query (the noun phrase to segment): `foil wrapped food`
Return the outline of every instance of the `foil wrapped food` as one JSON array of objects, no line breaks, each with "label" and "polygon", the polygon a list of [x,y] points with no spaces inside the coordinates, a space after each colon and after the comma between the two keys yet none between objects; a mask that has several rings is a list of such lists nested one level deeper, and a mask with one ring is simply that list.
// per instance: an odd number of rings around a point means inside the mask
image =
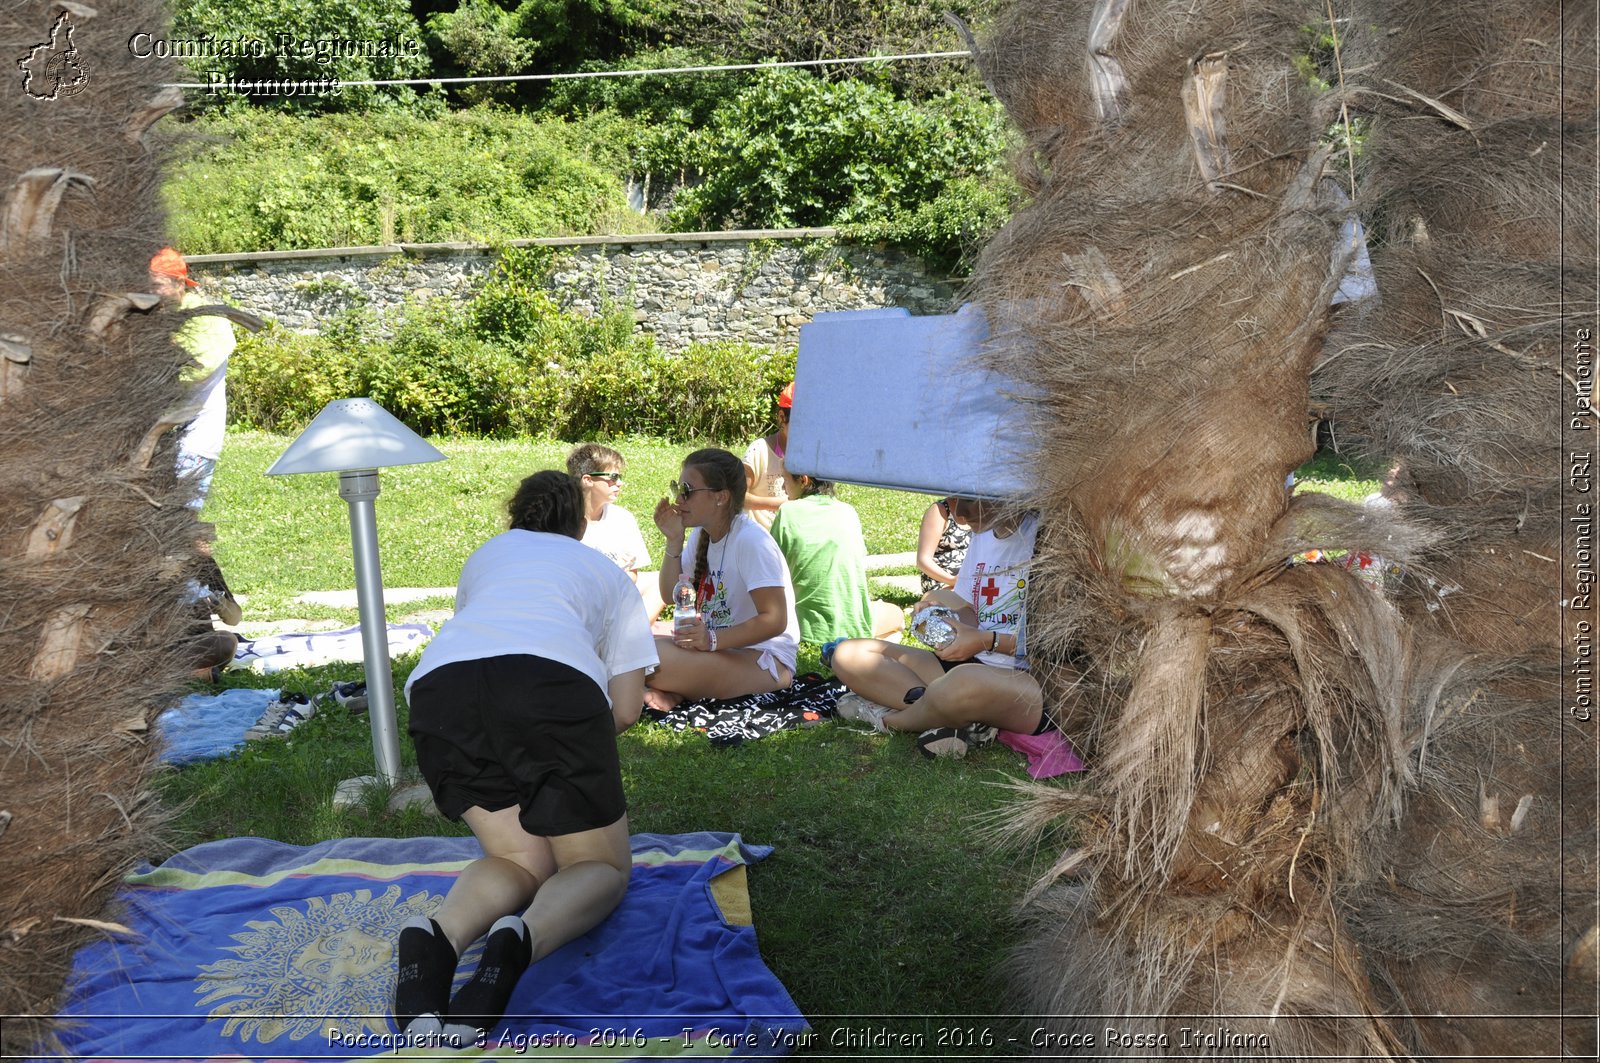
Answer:
[{"label": "foil wrapped food", "polygon": [[916,612],[913,617],[911,628],[913,635],[921,641],[936,650],[948,645],[956,638],[956,630],[953,624],[958,623],[956,611],[944,606],[930,606]]}]

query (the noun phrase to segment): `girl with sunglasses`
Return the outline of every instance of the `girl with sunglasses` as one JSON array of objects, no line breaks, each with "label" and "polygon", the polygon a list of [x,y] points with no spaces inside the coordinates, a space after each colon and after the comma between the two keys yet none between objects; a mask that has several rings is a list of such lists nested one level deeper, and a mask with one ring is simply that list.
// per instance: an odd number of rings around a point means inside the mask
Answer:
[{"label": "girl with sunglasses", "polygon": [[667,543],[658,582],[661,596],[668,601],[682,573],[690,574],[701,618],[669,636],[656,636],[661,665],[649,678],[645,704],[654,709],[668,712],[684,699],[725,699],[782,689],[793,680],[798,648],[798,628],[791,577],[781,552],[769,533],[743,511],[747,480],[742,461],[727,450],[708,448],[689,454],[672,489],[674,500],[660,499],[653,516]]}]

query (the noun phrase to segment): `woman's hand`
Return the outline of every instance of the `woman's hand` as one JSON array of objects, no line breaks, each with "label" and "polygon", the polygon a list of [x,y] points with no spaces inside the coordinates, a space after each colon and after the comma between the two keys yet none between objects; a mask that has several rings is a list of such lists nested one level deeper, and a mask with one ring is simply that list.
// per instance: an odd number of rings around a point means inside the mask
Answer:
[{"label": "woman's hand", "polygon": [[668,498],[664,497],[658,501],[653,512],[653,518],[657,527],[662,533],[670,547],[674,543],[681,545],[685,535],[685,530],[681,514],[673,503]]},{"label": "woman's hand", "polygon": [[993,639],[993,633],[964,623],[957,623],[952,625],[956,633],[954,638],[943,647],[932,651],[943,661],[960,661],[975,658],[978,654],[989,650]]},{"label": "woman's hand", "polygon": [[684,649],[706,652],[711,650],[710,635],[703,615],[685,619],[681,625],[675,624],[673,634],[674,646]]}]

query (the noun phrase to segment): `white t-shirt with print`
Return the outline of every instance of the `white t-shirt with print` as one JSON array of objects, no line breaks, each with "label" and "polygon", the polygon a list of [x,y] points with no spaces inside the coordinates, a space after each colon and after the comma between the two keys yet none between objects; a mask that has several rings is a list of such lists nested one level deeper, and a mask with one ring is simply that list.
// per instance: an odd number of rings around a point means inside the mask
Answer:
[{"label": "white t-shirt with print", "polygon": [[469,557],[458,581],[455,612],[425,649],[405,688],[408,697],[416,680],[444,664],[515,654],[530,654],[563,663],[587,675],[605,692],[612,676],[660,663],[653,636],[634,581],[601,553],[563,535],[514,529],[493,537]]},{"label": "white t-shirt with print", "polygon": [[[799,629],[791,577],[784,556],[772,536],[745,512],[735,517],[726,536],[719,542],[710,542],[707,553],[707,573],[700,590],[701,610],[708,614],[711,627],[722,629],[756,617],[757,611],[749,592],[758,588],[779,587],[784,590],[787,616],[784,631],[750,648],[769,650],[778,661],[792,670],[797,660]],[[682,558],[686,571],[694,575],[701,528],[691,528],[685,539]]]},{"label": "white t-shirt with print", "polygon": [[[1029,512],[1013,533],[1004,538],[997,538],[991,529],[973,534],[952,590],[975,607],[980,630],[1015,634],[1021,625],[1026,603],[1029,566],[1033,554],[1038,526],[1038,514]],[[1015,667],[1015,658],[1009,654],[985,651],[976,656],[982,663],[1003,667]]]},{"label": "white t-shirt with print", "polygon": [[581,541],[585,545],[602,552],[622,569],[629,572],[646,569],[650,563],[648,552],[636,519],[630,511],[607,502],[598,520],[589,521]]}]

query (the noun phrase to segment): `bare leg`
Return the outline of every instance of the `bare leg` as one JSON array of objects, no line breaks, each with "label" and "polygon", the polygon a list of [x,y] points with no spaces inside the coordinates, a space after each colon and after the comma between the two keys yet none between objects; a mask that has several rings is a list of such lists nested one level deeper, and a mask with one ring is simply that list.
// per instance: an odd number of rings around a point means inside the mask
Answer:
[{"label": "bare leg", "polygon": [[[435,919],[403,927],[397,944],[399,965],[395,999],[396,1023],[410,1034],[436,1031],[449,1003],[454,970],[461,954],[502,916],[526,908],[544,881],[556,872],[549,842],[522,831],[515,806],[492,813],[476,806],[463,815],[487,854],[465,867],[452,886]],[[449,1032],[462,1043],[471,1043],[473,1025],[463,1025]],[[521,968],[507,972],[506,980],[514,980]]]},{"label": "bare leg", "polygon": [[495,919],[527,907],[545,881],[557,871],[550,840],[524,832],[519,821],[519,808],[512,806],[492,813],[476,807],[467,810],[463,816],[487,855],[464,868],[435,917],[458,955],[486,932]]},{"label": "bare leg", "polygon": [[985,723],[1011,732],[1030,733],[1039,725],[1042,709],[1042,693],[1036,681],[1027,672],[969,662],[957,667],[928,686],[924,695],[909,707],[884,716],[884,725],[892,729],[918,732],[937,727],[959,727],[974,723]]},{"label": "bare leg", "polygon": [[442,1029],[446,1035],[469,1042],[475,1030],[487,1030],[498,1021],[525,967],[598,925],[622,900],[632,868],[626,816],[602,828],[547,838],[525,832],[515,806],[494,812],[472,807],[464,816],[486,853],[467,867],[452,888],[435,919],[458,955],[481,934],[490,932],[478,970],[451,1002],[449,1020]]},{"label": "bare leg", "polygon": [[870,601],[871,616],[874,638],[885,639],[902,635],[905,627],[905,616],[899,607],[887,602],[875,599]]},{"label": "bare leg", "polygon": [[531,932],[534,962],[597,925],[615,909],[625,894],[631,874],[632,861],[626,815],[604,828],[549,838],[559,869],[538,891],[523,917]]},{"label": "bare leg", "polygon": [[[1030,733],[1039,723],[1043,697],[1037,682],[1026,672],[974,663],[960,665],[947,673],[931,651],[874,640],[850,640],[837,647],[833,661],[834,672],[852,691],[893,710],[883,718],[884,726],[901,731],[920,731],[943,726],[959,727],[971,723],[987,723],[1005,730]],[[921,686],[923,695],[907,703],[904,695]]]},{"label": "bare leg", "polygon": [[648,688],[688,698],[705,698],[724,699],[777,690],[789,684],[793,678],[791,669],[780,667],[780,677],[776,679],[757,663],[759,654],[755,649],[730,649],[713,653],[686,649],[676,646],[669,637],[657,636],[655,641],[661,665],[647,679]]},{"label": "bare leg", "polygon": [[658,618],[664,606],[659,587],[659,573],[655,571],[634,573],[635,582],[640,592],[646,613],[652,622]]},{"label": "bare leg", "polygon": [[944,675],[943,667],[933,653],[927,650],[870,639],[852,639],[842,643],[835,649],[832,666],[837,677],[852,691],[878,704],[894,709],[906,709],[905,694],[918,687],[928,687]]}]

